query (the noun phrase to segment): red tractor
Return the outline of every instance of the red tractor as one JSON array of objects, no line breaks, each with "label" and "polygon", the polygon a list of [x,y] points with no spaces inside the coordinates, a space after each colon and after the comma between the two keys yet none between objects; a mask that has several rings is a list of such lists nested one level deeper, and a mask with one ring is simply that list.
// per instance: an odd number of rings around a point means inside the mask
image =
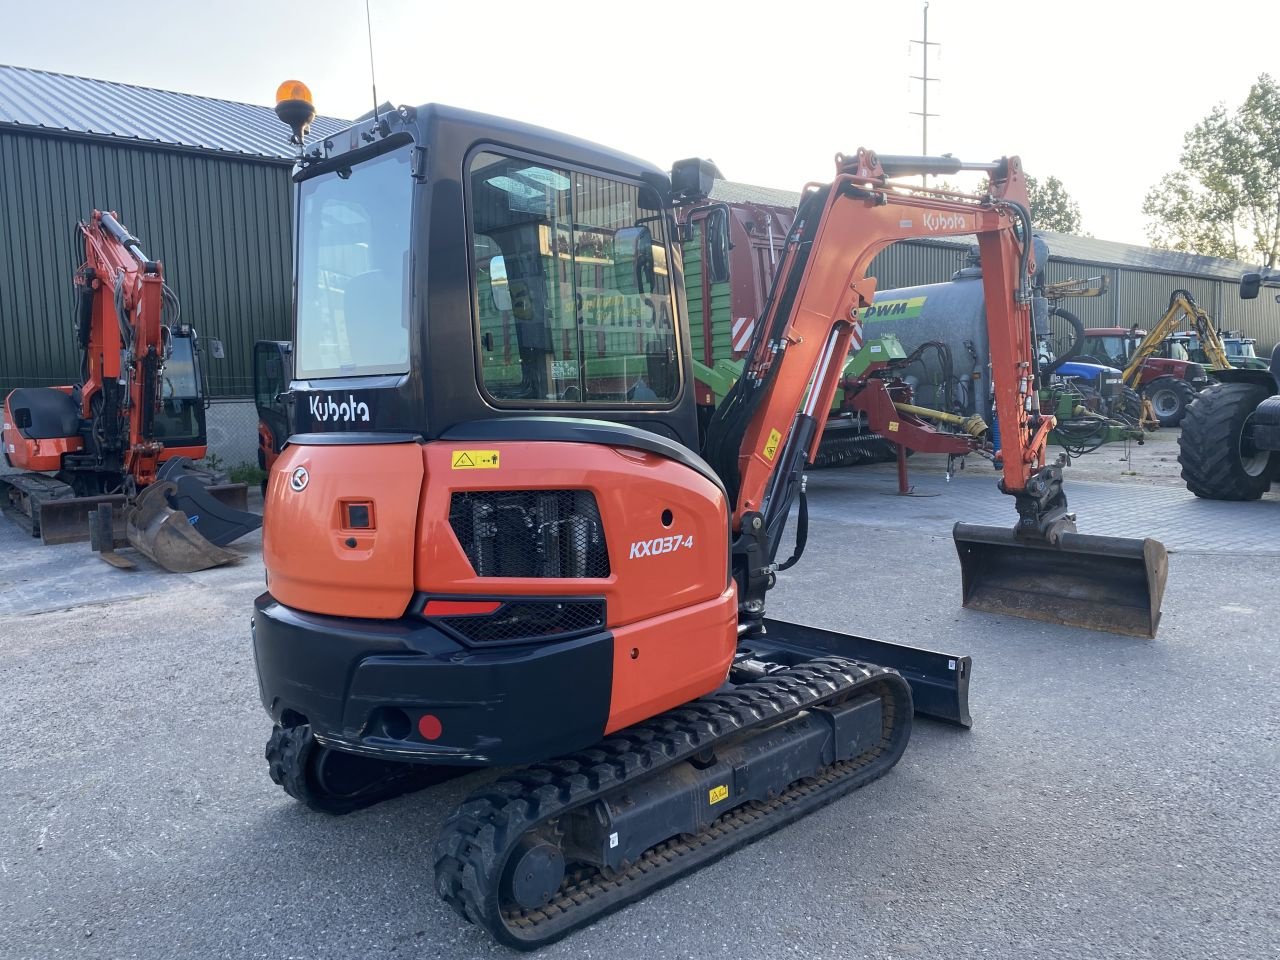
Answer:
[{"label": "red tractor", "polygon": [[1139,351],[1147,337],[1147,331],[1135,326],[1131,328],[1115,327],[1087,328],[1079,360],[1096,362],[1122,369],[1125,383],[1149,401],[1161,427],[1178,426],[1198,392],[1211,382],[1204,365],[1190,360],[1184,347],[1176,343],[1169,344],[1170,356],[1166,357]]}]

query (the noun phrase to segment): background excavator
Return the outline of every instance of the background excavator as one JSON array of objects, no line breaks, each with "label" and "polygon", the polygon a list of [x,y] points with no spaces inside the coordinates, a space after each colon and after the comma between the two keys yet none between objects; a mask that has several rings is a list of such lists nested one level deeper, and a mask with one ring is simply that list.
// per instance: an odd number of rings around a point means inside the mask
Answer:
[{"label": "background excavator", "polygon": [[89,221],[78,224],[85,243],[85,261],[75,274],[77,293],[75,336],[81,352],[80,381],[73,386],[20,388],[9,392],[4,403],[3,442],[7,463],[27,472],[0,476],[6,510],[47,544],[89,540],[105,560],[124,568],[134,564],[114,548],[127,542],[169,571],[188,572],[239,560],[240,555],[224,548],[236,538],[260,526],[260,518],[246,511],[246,486],[221,483],[196,465],[206,454],[205,401],[201,365],[203,353],[195,328],[181,320],[179,300],[165,282],[162,262],[149,259],[115,213],[94,211]]},{"label": "background excavator", "polygon": [[[857,317],[876,292],[865,268],[884,245],[909,237],[976,233],[981,247],[1003,453],[1003,488],[1018,508],[1017,528],[956,527],[968,605],[1146,635],[1153,631],[1165,572],[1160,544],[1077,535],[1062,490],[1061,465],[1045,463],[1045,440],[1055,421],[1038,410],[1030,225],[1022,170],[1016,157],[970,166],[990,174],[990,194],[935,198],[892,185],[888,178],[963,167],[947,159],[838,156],[834,181],[806,189],[750,346],[746,367],[708,425],[701,453],[673,208],[705,197],[712,175],[706,161],[682,162],[671,172],[576,138],[436,104],[384,113],[300,152],[292,434],[270,474],[263,539],[268,588],[254,603],[253,644],[262,700],[275,725],[265,753],[273,780],[314,809],[340,814],[431,782],[455,767],[520,766],[469,797],[446,822],[435,847],[436,890],[459,914],[513,948],[534,949],[886,773],[905,750],[914,711],[967,726],[968,658],[777,621],[766,614],[765,595],[793,559],[777,562],[792,506],[804,502],[804,468],[819,446]],[[314,110],[303,84],[283,84],[277,109],[301,145]],[[510,363],[486,365],[491,311],[514,319]]]}]

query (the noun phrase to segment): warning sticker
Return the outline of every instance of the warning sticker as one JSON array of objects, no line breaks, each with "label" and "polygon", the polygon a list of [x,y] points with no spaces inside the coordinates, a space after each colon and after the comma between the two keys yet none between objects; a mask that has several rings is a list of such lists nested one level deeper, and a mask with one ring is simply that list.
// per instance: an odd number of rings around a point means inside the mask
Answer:
[{"label": "warning sticker", "polygon": [[897,432],[899,429],[899,422],[895,421],[889,421],[888,427],[890,432]]},{"label": "warning sticker", "polygon": [[709,803],[713,805],[729,797],[729,790],[727,785],[719,785],[710,789],[709,794]]},{"label": "warning sticker", "polygon": [[499,450],[455,450],[452,454],[452,469],[499,469]]},{"label": "warning sticker", "polygon": [[772,429],[769,434],[763,450],[763,455],[767,460],[771,461],[775,458],[781,439],[781,435],[778,430]]}]

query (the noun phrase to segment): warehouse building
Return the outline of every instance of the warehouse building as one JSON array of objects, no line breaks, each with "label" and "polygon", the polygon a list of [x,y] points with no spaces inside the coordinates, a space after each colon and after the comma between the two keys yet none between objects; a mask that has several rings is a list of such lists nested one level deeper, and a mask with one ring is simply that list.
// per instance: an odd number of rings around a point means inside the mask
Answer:
[{"label": "warehouse building", "polygon": [[[226,357],[208,362],[210,447],[227,466],[253,461],[257,429],[251,400],[253,341],[288,338],[291,299],[290,180],[293,150],[286,142],[287,132],[270,108],[37,70],[0,65],[0,297],[0,394],[17,386],[55,385],[75,381],[78,358],[72,336],[73,274],[83,255],[75,224],[96,208],[117,211],[150,256],[164,261],[167,280],[182,300],[184,317],[205,337],[222,340]],[[1074,300],[1072,308],[1087,325],[1149,324],[1161,315],[1174,288],[1187,288],[1221,325],[1258,338],[1259,354],[1280,340],[1280,311],[1269,294],[1250,302],[1238,299],[1238,280],[1245,266],[1235,262],[1050,233],[1050,280],[1105,275],[1111,292],[1096,300]],[[874,270],[883,288],[944,281],[958,268],[968,247],[963,241],[921,241],[895,245],[878,258]],[[717,181],[715,200],[794,207],[796,193]],[[346,123],[320,116],[312,127],[315,135],[330,135]]]},{"label": "warehouse building", "polygon": [[[15,387],[65,384],[76,380],[78,365],[72,330],[74,270],[83,261],[83,242],[75,226],[96,208],[116,211],[150,257],[163,261],[167,281],[180,297],[183,319],[193,324],[202,337],[222,340],[226,356],[206,363],[207,383],[215,401],[209,412],[210,445],[229,465],[255,460],[256,418],[246,401],[252,386],[252,346],[255,339],[289,337],[291,301],[290,179],[293,151],[287,142],[288,131],[270,108],[35,70],[0,65],[0,257],[0,395]],[[324,136],[346,125],[331,118],[317,118],[313,131]]]}]

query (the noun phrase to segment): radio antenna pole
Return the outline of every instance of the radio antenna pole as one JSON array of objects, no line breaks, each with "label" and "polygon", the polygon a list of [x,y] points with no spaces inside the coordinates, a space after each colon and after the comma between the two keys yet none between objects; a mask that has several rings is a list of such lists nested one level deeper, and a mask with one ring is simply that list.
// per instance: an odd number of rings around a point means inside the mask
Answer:
[{"label": "radio antenna pole", "polygon": [[[929,3],[925,2],[923,6],[923,40],[911,40],[910,43],[920,45],[922,49],[923,63],[922,75],[917,76],[913,75],[911,79],[922,81],[922,92],[923,102],[921,111],[911,111],[915,115],[920,116],[922,120],[922,153],[928,156],[928,119],[938,115],[929,112],[928,105],[929,83],[938,82],[938,78],[929,76],[928,63],[929,48],[940,44],[928,41],[928,13]],[[923,184],[927,186],[929,176],[925,173],[922,177]]]},{"label": "radio antenna pole", "polygon": [[374,66],[374,54],[373,50],[370,5],[370,0],[365,0],[366,10],[366,19],[368,43],[369,47],[371,82],[373,98],[373,113],[375,125],[379,122],[379,110],[378,99],[376,89],[376,76]]}]

